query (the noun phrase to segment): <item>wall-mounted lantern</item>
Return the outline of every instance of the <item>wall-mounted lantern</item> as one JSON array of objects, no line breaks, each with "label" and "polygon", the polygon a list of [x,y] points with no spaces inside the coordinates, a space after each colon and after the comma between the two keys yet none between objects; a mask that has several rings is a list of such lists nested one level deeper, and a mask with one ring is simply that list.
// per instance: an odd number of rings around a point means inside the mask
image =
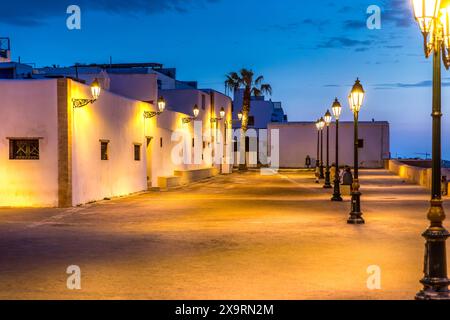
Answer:
[{"label": "wall-mounted lantern", "polygon": [[198,116],[200,112],[200,111],[197,105],[195,105],[193,109],[193,113],[194,117],[184,118],[183,119],[183,123],[186,124],[187,124],[195,120]]},{"label": "wall-mounted lantern", "polygon": [[230,120],[229,122],[225,122],[225,125],[228,126],[232,126],[232,124],[238,122],[242,122],[243,117],[243,113],[241,110],[238,114],[238,119],[236,120]]},{"label": "wall-mounted lantern", "polygon": [[226,114],[225,109],[222,107],[220,111],[220,117],[218,118],[211,118],[211,123],[217,123],[225,118]]},{"label": "wall-mounted lantern", "polygon": [[161,114],[165,111],[166,106],[166,102],[164,98],[162,96],[158,99],[157,103],[158,109],[160,111],[156,112],[152,111],[153,112],[145,111],[144,114],[144,118],[146,119],[150,119]]},{"label": "wall-mounted lantern", "polygon": [[74,109],[75,108],[81,108],[89,104],[91,104],[95,103],[98,99],[101,93],[101,86],[97,78],[92,82],[91,87],[91,91],[92,99],[72,99]]}]

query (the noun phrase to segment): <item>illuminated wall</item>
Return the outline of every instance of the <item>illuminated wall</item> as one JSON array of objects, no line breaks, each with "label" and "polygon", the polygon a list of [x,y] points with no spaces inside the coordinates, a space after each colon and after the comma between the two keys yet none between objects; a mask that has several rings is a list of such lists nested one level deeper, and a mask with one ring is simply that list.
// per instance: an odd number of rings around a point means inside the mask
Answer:
[{"label": "illuminated wall", "polygon": [[[202,121],[206,139],[204,144],[198,139],[195,145],[204,156],[200,163],[185,164],[181,160],[177,162],[174,152],[193,160],[192,140],[194,123],[183,124],[183,118],[192,116],[191,111],[185,114],[169,110],[158,116],[151,119],[144,119],[144,111],[157,111],[154,105],[125,97],[103,89],[98,101],[80,108],[73,108],[71,99],[91,99],[90,86],[68,79],[56,80],[16,80],[0,81],[0,116],[3,122],[0,128],[0,206],[37,206],[41,207],[74,206],[113,197],[124,196],[157,186],[158,177],[173,176],[175,171],[209,168],[212,166],[210,139],[211,118],[212,110],[207,96],[205,109],[201,108],[202,96],[197,94],[195,100],[202,110],[197,120]],[[9,160],[9,138],[35,138],[40,140],[40,158],[36,160]],[[145,94],[145,100],[157,101],[157,79],[153,76],[144,78],[145,85],[132,94]],[[101,142],[108,142],[108,160],[101,160]],[[140,161],[135,160],[135,145],[140,146]],[[146,91],[144,86],[150,86],[151,90]]]},{"label": "illuminated wall", "polygon": [[[2,122],[0,129],[0,206],[23,207],[56,207],[58,203],[58,159],[57,148],[58,144],[57,127],[57,80],[0,80],[0,118]],[[9,142],[8,138],[39,138],[39,160],[9,160]]]},{"label": "illuminated wall", "polygon": [[[72,181],[73,205],[83,204],[89,202],[113,197],[126,195],[147,189],[147,172],[145,148],[146,144],[144,111],[152,110],[152,106],[146,103],[128,99],[104,90],[97,102],[81,108],[73,109],[72,126]],[[69,102],[72,98],[90,98],[90,93],[89,87],[68,79]],[[108,160],[101,160],[101,142],[108,142]],[[134,157],[134,145],[141,145],[141,161],[136,161]]]}]

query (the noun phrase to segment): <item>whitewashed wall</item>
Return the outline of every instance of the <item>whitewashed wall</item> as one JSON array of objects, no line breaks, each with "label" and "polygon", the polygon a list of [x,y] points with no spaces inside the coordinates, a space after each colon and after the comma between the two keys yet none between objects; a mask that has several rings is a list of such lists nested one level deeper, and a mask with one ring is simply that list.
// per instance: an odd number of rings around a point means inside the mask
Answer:
[{"label": "whitewashed wall", "polygon": [[[57,128],[57,80],[0,80],[0,117],[1,121],[0,132],[0,206],[39,207],[56,207],[58,203],[58,162],[57,147],[58,143]],[[9,138],[40,138],[40,160],[9,160]]]},{"label": "whitewashed wall", "polygon": [[[146,103],[128,99],[103,90],[98,101],[82,108],[73,109],[73,117],[72,130],[73,134],[72,151],[72,176],[73,206],[107,198],[126,195],[147,189],[147,178],[146,158],[144,150],[146,142],[145,135],[145,120],[143,116],[144,111],[151,109],[150,105]],[[69,101],[73,98],[90,98],[90,87],[85,85],[69,80]],[[109,160],[101,161],[100,140],[109,140]],[[142,144],[141,161],[134,161],[134,143]]]}]

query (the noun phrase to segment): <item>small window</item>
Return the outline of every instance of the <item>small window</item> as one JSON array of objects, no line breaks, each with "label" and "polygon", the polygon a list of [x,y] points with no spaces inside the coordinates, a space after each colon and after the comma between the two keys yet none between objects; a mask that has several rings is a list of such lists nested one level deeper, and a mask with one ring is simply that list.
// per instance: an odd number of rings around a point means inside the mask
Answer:
[{"label": "small window", "polygon": [[109,156],[108,152],[109,142],[107,141],[100,141],[101,143],[101,159],[102,161],[106,161],[109,160]]},{"label": "small window", "polygon": [[163,139],[161,136],[160,141],[160,147],[163,148]]},{"label": "small window", "polygon": [[248,119],[248,126],[254,126],[255,124],[255,120],[254,116],[249,116]]},{"label": "small window", "polygon": [[141,161],[141,145],[137,144],[135,144],[134,147],[134,160],[137,161]]},{"label": "small window", "polygon": [[194,149],[195,145],[195,138],[192,138],[192,146]]},{"label": "small window", "polygon": [[359,149],[363,149],[364,147],[364,139],[359,139],[358,142],[358,147]]},{"label": "small window", "polygon": [[204,95],[202,95],[202,109],[205,110],[206,108],[206,96]]},{"label": "small window", "polygon": [[39,147],[39,139],[10,139],[10,160],[39,160],[40,156]]}]

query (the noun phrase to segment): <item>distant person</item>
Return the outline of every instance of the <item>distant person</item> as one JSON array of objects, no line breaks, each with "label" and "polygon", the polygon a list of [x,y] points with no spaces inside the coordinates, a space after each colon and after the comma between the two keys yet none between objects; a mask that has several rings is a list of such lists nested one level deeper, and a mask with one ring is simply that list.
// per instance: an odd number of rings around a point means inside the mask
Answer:
[{"label": "distant person", "polygon": [[346,166],[345,169],[343,176],[343,185],[350,185],[350,187],[353,183],[353,176],[350,167]]},{"label": "distant person", "polygon": [[447,176],[442,176],[441,183],[441,191],[443,196],[447,196],[448,194],[448,185]]},{"label": "distant person", "polygon": [[336,178],[336,164],[334,163],[332,163],[332,165],[330,169],[330,177],[331,181],[333,181],[334,182]]},{"label": "distant person", "polygon": [[315,170],[315,174],[316,182],[318,185],[320,181],[320,166],[316,166]]},{"label": "distant person", "polygon": [[306,168],[310,169],[311,167],[311,158],[309,155],[306,157],[305,164]]}]

